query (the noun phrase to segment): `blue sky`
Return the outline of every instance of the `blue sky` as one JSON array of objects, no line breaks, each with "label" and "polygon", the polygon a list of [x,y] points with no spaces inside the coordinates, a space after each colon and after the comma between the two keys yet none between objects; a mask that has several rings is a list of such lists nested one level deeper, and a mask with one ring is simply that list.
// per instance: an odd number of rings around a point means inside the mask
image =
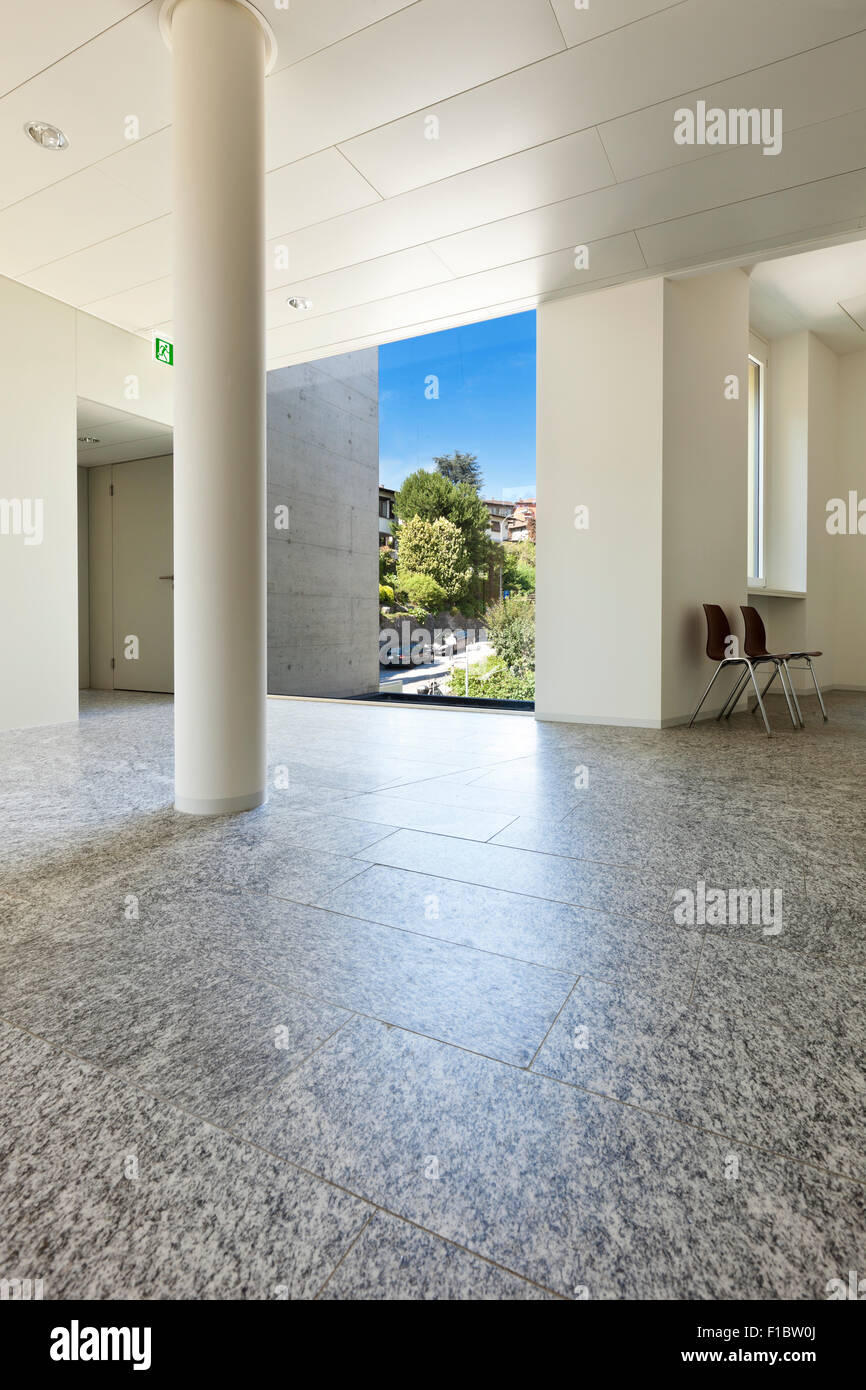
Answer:
[{"label": "blue sky", "polygon": [[[482,496],[510,499],[535,496],[536,314],[532,311],[383,345],[379,350],[380,482],[396,489],[407,475],[419,468],[433,469],[432,456],[457,451],[476,453],[484,476]],[[428,377],[438,377],[438,398],[428,398]]]}]

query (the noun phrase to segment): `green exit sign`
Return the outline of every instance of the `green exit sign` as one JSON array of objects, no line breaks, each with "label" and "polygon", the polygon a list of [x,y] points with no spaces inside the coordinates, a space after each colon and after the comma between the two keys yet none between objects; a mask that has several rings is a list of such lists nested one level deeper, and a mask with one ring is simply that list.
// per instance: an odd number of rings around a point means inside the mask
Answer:
[{"label": "green exit sign", "polygon": [[160,362],[173,366],[174,354],[174,346],[170,341],[157,337],[155,339],[155,359]]}]

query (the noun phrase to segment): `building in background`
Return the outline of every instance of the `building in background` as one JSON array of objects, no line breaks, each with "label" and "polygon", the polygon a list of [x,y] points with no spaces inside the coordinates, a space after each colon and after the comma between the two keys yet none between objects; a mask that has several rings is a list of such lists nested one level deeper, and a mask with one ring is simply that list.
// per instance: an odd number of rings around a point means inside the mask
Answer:
[{"label": "building in background", "polygon": [[501,542],[509,539],[508,532],[508,520],[514,509],[514,504],[510,502],[491,499],[484,499],[484,505],[487,507],[490,519],[490,524],[487,534],[491,540]]},{"label": "building in background", "polygon": [[395,490],[379,485],[379,515],[378,528],[380,545],[387,543],[386,538],[394,536],[394,503],[396,495]]},{"label": "building in background", "polygon": [[536,503],[534,499],[517,501],[513,506],[512,511],[507,520],[508,536],[503,538],[516,542],[528,540],[534,542],[536,538]]}]

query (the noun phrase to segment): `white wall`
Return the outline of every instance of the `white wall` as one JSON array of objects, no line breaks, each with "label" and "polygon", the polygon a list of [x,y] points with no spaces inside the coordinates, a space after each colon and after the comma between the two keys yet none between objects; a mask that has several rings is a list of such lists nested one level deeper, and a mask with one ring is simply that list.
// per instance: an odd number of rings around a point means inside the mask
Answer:
[{"label": "white wall", "polygon": [[172,370],[154,361],[152,344],[10,280],[0,277],[0,416],[4,425],[0,445],[0,498],[11,502],[42,499],[45,535],[40,545],[25,545],[23,535],[0,535],[0,646],[4,677],[0,682],[0,729],[57,723],[77,719],[79,682],[78,525],[76,438],[76,402],[78,396],[169,424],[172,419]]},{"label": "white wall", "polygon": [[[805,591],[803,599],[754,594],[750,600],[763,616],[770,650],[822,650],[823,656],[815,665],[821,685],[827,687],[842,681],[840,661],[844,660],[845,640],[837,625],[841,599],[839,563],[847,537],[831,537],[826,530],[826,501],[839,494],[839,465],[840,359],[810,332],[798,332],[772,341],[767,390],[771,427],[765,476],[765,577],[769,589]],[[793,671],[798,691],[815,691],[808,672]]]},{"label": "white wall", "polygon": [[[826,536],[835,560],[835,643],[834,682],[843,687],[866,689],[866,535]],[[856,491],[860,500],[866,499],[866,351],[840,357],[838,368],[838,464],[833,488],[823,500],[823,509],[831,496],[847,499],[849,491]],[[826,510],[822,522],[826,534]],[[817,514],[818,498],[814,506]]]},{"label": "white wall", "polygon": [[[702,603],[718,603],[726,610],[732,633],[742,634],[741,603],[746,603],[748,352],[749,346],[748,279],[739,269],[665,282],[664,304],[663,565],[662,608],[662,723],[667,724],[688,720],[714,669],[706,657],[706,627]],[[702,717],[720,708],[731,681],[722,675],[702,711]],[[738,397],[734,392],[731,376],[738,378]]]},{"label": "white wall", "polygon": [[77,396],[170,426],[173,422],[173,368],[155,361],[153,344],[150,340],[138,337],[81,311],[76,311]]},{"label": "white wall", "polygon": [[[661,707],[661,613],[662,389],[663,281],[656,279],[541,305],[538,311],[538,381],[536,715],[539,719],[657,725]],[[575,506],[589,507],[589,530],[577,531],[574,525]]]},{"label": "white wall", "polygon": [[809,332],[800,332],[773,341],[765,383],[767,424],[764,482],[766,506],[764,532],[765,561],[764,576],[768,588],[792,591],[805,590],[807,581],[807,517],[806,502],[809,459]]},{"label": "white wall", "polygon": [[76,719],[78,708],[77,508],[75,345],[75,310],[9,280],[0,277],[0,419],[0,498],[10,500],[41,499],[45,531],[41,544],[25,545],[23,535],[0,534],[0,651],[4,673],[0,682],[0,730]]},{"label": "white wall", "polygon": [[[706,633],[702,602],[726,605],[734,632],[742,630],[738,606],[746,598],[748,281],[739,269],[672,282],[654,279],[541,306],[538,317],[538,494],[536,709],[537,718],[657,726],[687,720],[712,670],[705,656]],[[574,507],[589,505],[590,529],[574,530]],[[726,377],[739,376],[739,398],[726,399]],[[718,708],[725,693],[720,691],[707,709]]]}]

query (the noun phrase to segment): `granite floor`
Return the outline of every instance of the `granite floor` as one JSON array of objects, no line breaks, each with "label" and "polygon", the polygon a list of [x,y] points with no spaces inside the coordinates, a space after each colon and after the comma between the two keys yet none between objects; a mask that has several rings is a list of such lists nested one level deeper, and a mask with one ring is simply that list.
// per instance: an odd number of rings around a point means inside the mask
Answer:
[{"label": "granite floor", "polygon": [[805,698],[806,730],[794,732],[772,700],[776,737],[767,741],[750,715],[666,732],[546,724],[504,713],[270,701],[269,805],[251,814],[211,821],[172,811],[172,708],[165,696],[85,694],[79,724],[0,735],[0,1278],[43,1279],[46,1299],[824,1299],[829,1280],[866,1270],[866,1143],[864,1139],[866,1000],[866,695],[830,694],[827,726]]}]

